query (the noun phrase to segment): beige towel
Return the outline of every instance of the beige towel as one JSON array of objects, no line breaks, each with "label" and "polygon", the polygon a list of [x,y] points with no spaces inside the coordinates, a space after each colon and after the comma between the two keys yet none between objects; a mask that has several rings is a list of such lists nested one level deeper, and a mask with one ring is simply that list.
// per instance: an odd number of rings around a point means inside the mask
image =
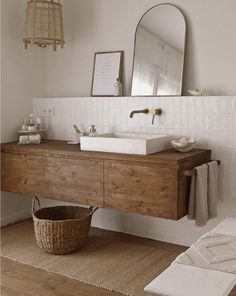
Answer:
[{"label": "beige towel", "polygon": [[192,176],[192,179],[190,193],[189,205],[188,216],[189,219],[195,219],[195,222],[196,226],[204,226],[208,220],[208,166],[207,164],[203,164],[203,165],[196,167],[196,175]]},{"label": "beige towel", "polygon": [[192,176],[191,186],[190,193],[188,214],[188,218],[193,220],[195,219],[196,226],[204,226],[208,220],[213,218],[217,216],[217,210],[218,188],[218,166],[217,161],[212,161],[207,164],[204,164],[200,166],[195,168],[196,170],[196,175]]},{"label": "beige towel", "polygon": [[209,219],[215,218],[217,215],[217,210],[218,190],[218,166],[217,161],[212,161],[208,163],[208,213]]}]

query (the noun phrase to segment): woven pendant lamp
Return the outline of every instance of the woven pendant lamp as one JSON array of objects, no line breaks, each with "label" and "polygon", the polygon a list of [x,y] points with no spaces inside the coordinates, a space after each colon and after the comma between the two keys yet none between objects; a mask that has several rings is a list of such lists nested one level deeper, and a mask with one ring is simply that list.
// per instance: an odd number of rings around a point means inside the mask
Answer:
[{"label": "woven pendant lamp", "polygon": [[25,15],[25,25],[23,42],[25,43],[25,48],[27,49],[28,44],[35,44],[41,47],[45,47],[48,45],[52,45],[54,50],[56,51],[57,45],[61,45],[62,49],[65,42],[64,39],[63,18],[62,11],[62,6],[59,0],[29,0],[27,4]]}]

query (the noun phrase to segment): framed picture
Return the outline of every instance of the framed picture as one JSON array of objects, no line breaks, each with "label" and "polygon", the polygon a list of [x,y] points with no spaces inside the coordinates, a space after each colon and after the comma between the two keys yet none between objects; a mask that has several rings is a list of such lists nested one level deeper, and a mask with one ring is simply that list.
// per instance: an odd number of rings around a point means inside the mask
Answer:
[{"label": "framed picture", "polygon": [[124,51],[113,51],[111,52],[99,52],[95,53],[94,58],[93,76],[92,81],[91,96],[114,96],[114,91],[113,87],[118,78],[122,84],[122,73],[123,57]]}]

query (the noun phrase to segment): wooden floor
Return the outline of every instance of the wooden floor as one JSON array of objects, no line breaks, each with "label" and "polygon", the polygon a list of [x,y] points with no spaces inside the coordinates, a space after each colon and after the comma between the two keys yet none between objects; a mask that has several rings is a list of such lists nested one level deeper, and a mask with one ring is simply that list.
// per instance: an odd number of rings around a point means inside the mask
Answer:
[{"label": "wooden floor", "polygon": [[[67,278],[63,276],[59,276],[45,271],[3,258],[2,257],[1,274],[1,296],[64,296],[68,295],[73,296],[117,296],[121,294],[112,292],[105,289],[99,288],[73,280]],[[155,247],[159,249],[161,248],[170,252],[181,253],[187,249],[184,247],[175,245],[156,241],[108,231],[97,229],[92,229],[92,232],[98,235],[114,238],[131,243]],[[231,292],[230,296],[236,296],[236,289]],[[171,260],[168,262],[160,262],[160,264],[170,264]]]}]

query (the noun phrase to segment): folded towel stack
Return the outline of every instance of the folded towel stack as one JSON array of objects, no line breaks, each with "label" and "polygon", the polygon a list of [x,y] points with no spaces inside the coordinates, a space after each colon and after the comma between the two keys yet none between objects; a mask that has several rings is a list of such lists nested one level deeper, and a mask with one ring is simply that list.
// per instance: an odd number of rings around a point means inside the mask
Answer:
[{"label": "folded towel stack", "polygon": [[197,173],[192,177],[189,202],[188,219],[195,220],[196,226],[202,226],[206,225],[207,221],[217,216],[217,210],[218,188],[218,168],[217,161],[213,161],[202,165],[195,168]]}]

